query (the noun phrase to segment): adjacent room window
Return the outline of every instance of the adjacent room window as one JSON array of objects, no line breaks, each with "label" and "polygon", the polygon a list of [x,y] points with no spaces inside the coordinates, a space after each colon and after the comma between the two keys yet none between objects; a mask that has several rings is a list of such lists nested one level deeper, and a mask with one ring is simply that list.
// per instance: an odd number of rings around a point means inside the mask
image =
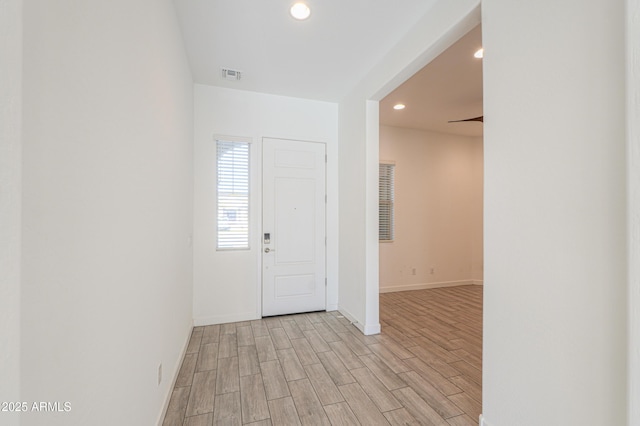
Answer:
[{"label": "adjacent room window", "polygon": [[249,165],[250,143],[242,142],[223,140],[216,140],[217,162],[217,250],[228,250],[249,249],[249,177]]},{"label": "adjacent room window", "polygon": [[394,174],[395,164],[381,163],[379,165],[379,241],[383,241],[388,242],[393,241],[394,237]]}]

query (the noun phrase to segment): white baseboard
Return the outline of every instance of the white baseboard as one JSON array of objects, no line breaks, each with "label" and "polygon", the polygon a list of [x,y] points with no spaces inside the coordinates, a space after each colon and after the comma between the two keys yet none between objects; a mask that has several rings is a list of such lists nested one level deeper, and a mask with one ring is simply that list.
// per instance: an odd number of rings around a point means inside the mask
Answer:
[{"label": "white baseboard", "polygon": [[482,414],[480,414],[479,419],[479,426],[491,426],[487,421]]},{"label": "white baseboard", "polygon": [[430,283],[425,283],[402,285],[380,287],[379,292],[382,293],[405,291],[428,289],[436,288],[449,287],[469,285],[482,285],[476,283],[483,283],[479,280],[461,280],[459,281],[436,282]]},{"label": "white baseboard", "polygon": [[163,409],[157,422],[157,426],[162,426],[163,420],[166,415],[170,401],[179,373],[181,367],[185,357],[193,330],[193,324],[189,329],[186,340],[183,346],[182,353],[173,369],[173,377],[164,400]]},{"label": "white baseboard", "polygon": [[253,320],[260,318],[256,316],[255,311],[241,313],[228,315],[214,316],[199,317],[195,317],[193,321],[195,326],[202,326],[228,323]]},{"label": "white baseboard", "polygon": [[[212,316],[195,317],[193,320],[194,326],[202,326],[220,324],[254,320],[261,318],[255,311],[252,312],[247,312],[228,315]],[[336,304],[331,304],[326,306],[326,311],[334,311],[339,310],[339,306]]]},{"label": "white baseboard", "polygon": [[355,326],[362,331],[363,331],[363,327],[353,315],[347,310],[343,307],[338,305],[337,310]]},{"label": "white baseboard", "polygon": [[381,330],[381,326],[378,322],[378,324],[368,324],[363,327],[363,334],[368,336],[369,335],[380,334]]},{"label": "white baseboard", "polygon": [[338,306],[338,311],[344,316],[357,328],[365,335],[379,334],[381,330],[380,324],[362,324],[347,310],[340,306]]}]

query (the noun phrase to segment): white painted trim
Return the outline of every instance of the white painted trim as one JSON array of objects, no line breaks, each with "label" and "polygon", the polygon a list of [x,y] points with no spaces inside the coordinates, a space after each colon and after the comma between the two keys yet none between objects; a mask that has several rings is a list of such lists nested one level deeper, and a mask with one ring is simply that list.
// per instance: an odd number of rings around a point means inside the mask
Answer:
[{"label": "white painted trim", "polygon": [[365,268],[364,327],[362,331],[366,335],[379,333],[379,226],[379,102],[375,100],[367,100],[365,105],[366,119],[365,135],[366,139],[366,172],[365,230]]},{"label": "white painted trim", "polygon": [[626,54],[627,72],[626,80],[627,88],[627,159],[628,235],[628,325],[627,329],[628,337],[628,359],[627,422],[628,426],[640,424],[640,260],[640,203],[640,52],[640,0],[627,0],[626,7],[626,28],[627,50]]},{"label": "white painted trim", "polygon": [[257,157],[255,174],[256,183],[256,187],[260,194],[260,198],[256,206],[256,210],[258,214],[256,221],[256,225],[258,230],[258,234],[257,238],[260,243],[258,246],[260,249],[255,260],[257,264],[256,269],[255,308],[256,306],[255,317],[258,318],[262,318],[263,302],[263,254],[262,250],[263,226],[263,202],[262,198],[263,178],[262,150],[263,144],[263,138],[261,138],[259,144],[256,144],[257,150],[256,157]]},{"label": "white painted trim", "polygon": [[381,326],[378,322],[378,324],[366,324],[362,330],[364,335],[371,335],[380,334],[381,330]]},{"label": "white painted trim", "polygon": [[[446,287],[450,287],[470,285],[475,285],[479,282],[475,280],[461,280],[459,281],[438,282],[428,283],[423,283],[403,285],[399,285],[380,287],[380,293],[385,293],[417,290],[437,288]],[[482,285],[482,281],[479,281],[480,285]]]},{"label": "white painted trim", "polygon": [[173,377],[164,399],[163,408],[157,421],[157,426],[162,426],[164,418],[165,418],[173,391],[179,374],[180,369],[186,355],[191,336],[192,335],[194,326],[193,325],[189,328],[189,332],[187,333],[187,337],[184,343],[181,355],[176,363],[173,368]]},{"label": "white painted trim", "polygon": [[479,425],[482,426],[491,426],[488,422],[484,417],[482,414],[480,414],[479,419]]},{"label": "white painted trim", "polygon": [[362,324],[358,322],[354,315],[353,315],[347,310],[340,306],[338,306],[338,311],[345,317],[357,328],[365,335],[379,334],[381,329],[380,324]]},{"label": "white painted trim", "polygon": [[353,315],[346,309],[342,306],[338,305],[338,309],[337,310],[345,317],[355,326],[362,331],[363,331],[364,327],[359,323],[354,315]]},{"label": "white painted trim", "polygon": [[256,316],[256,312],[254,311],[252,312],[247,312],[229,315],[199,317],[197,317],[193,320],[195,326],[202,326],[228,323],[244,321],[260,319]]},{"label": "white painted trim", "polygon": [[338,304],[328,304],[326,308],[327,313],[328,312],[335,311],[339,310],[339,308]]}]

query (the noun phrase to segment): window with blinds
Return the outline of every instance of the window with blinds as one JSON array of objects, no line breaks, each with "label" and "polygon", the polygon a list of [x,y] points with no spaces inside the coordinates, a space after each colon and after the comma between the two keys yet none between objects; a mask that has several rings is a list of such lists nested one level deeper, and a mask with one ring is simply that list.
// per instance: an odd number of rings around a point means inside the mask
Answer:
[{"label": "window with blinds", "polygon": [[394,174],[395,164],[379,163],[379,241],[393,241],[394,237]]},{"label": "window with blinds", "polygon": [[217,250],[228,250],[249,249],[249,164],[250,144],[246,142],[241,142],[221,140],[216,140],[217,162]]}]

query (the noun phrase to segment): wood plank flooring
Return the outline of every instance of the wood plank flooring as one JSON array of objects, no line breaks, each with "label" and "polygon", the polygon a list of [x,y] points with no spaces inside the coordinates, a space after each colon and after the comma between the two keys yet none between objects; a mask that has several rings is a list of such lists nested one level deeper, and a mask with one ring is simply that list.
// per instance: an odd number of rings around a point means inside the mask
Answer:
[{"label": "wood plank flooring", "polygon": [[482,381],[482,286],[463,286],[445,288],[380,294],[381,335],[365,336],[337,311],[267,318],[260,320],[194,328],[171,398],[163,426],[255,425],[477,425],[481,409]]}]

